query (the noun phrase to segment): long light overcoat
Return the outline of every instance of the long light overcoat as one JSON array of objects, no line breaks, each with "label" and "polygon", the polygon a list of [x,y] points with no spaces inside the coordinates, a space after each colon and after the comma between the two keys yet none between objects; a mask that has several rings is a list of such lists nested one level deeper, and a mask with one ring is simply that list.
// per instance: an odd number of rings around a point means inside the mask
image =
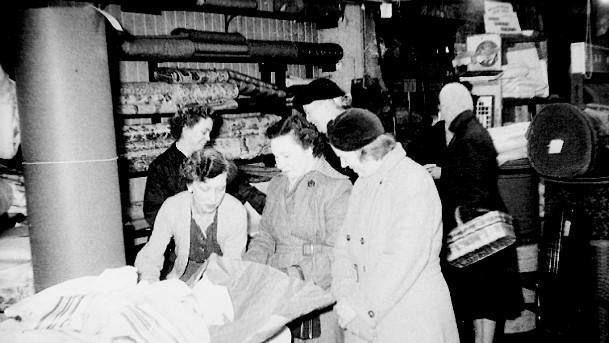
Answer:
[{"label": "long light overcoat", "polygon": [[[433,180],[424,168],[407,157],[402,147],[399,143],[394,149],[384,156],[379,170],[371,176],[359,177],[353,188],[345,221],[336,242],[332,290],[337,300],[336,310],[342,326],[359,315],[376,328],[377,336],[376,342],[459,343],[458,333],[448,289],[440,269],[439,255],[442,239],[441,203]],[[364,342],[347,331],[344,342]]]}]

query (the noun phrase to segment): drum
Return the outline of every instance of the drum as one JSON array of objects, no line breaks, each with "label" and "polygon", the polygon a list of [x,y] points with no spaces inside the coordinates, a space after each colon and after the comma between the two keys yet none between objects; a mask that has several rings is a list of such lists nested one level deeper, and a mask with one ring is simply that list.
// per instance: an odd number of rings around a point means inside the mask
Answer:
[{"label": "drum", "polygon": [[539,194],[538,187],[539,181],[527,158],[509,161],[502,165],[499,170],[498,181],[498,186],[500,194],[507,208],[509,214],[511,214],[514,220],[514,226],[518,244],[527,244],[537,242],[540,236],[539,213]]}]

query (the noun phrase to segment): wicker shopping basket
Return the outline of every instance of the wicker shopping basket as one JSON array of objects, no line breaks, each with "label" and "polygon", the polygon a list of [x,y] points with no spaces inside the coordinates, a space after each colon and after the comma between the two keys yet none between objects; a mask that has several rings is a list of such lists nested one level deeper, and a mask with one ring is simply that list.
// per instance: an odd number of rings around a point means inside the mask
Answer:
[{"label": "wicker shopping basket", "polygon": [[455,216],[458,226],[451,230],[447,238],[448,252],[447,259],[450,264],[456,267],[462,268],[472,264],[481,260],[513,244],[516,240],[514,229],[512,223],[512,219],[510,215],[500,211],[489,211],[464,223],[461,218],[459,206],[455,211]]}]

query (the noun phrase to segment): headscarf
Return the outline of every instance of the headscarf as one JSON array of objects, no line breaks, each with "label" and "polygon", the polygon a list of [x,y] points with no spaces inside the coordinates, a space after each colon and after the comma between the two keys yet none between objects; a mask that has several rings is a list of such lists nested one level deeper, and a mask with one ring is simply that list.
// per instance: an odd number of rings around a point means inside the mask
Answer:
[{"label": "headscarf", "polygon": [[439,98],[441,106],[440,120],[444,120],[446,127],[449,127],[453,120],[461,113],[468,110],[473,111],[473,101],[470,92],[463,84],[454,82],[445,85],[440,91]]}]

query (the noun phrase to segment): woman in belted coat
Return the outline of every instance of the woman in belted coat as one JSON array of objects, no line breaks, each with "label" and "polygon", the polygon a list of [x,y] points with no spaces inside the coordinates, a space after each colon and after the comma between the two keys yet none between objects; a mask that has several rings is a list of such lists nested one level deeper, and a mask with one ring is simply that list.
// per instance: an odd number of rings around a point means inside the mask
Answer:
[{"label": "woman in belted coat", "polygon": [[441,272],[439,256],[442,240],[441,204],[433,179],[422,166],[408,158],[402,146],[390,135],[386,134],[378,117],[367,110],[355,108],[346,111],[328,125],[328,134],[330,143],[343,164],[351,167],[359,176],[353,188],[346,217],[336,242],[332,290],[337,302],[335,306],[340,325],[346,329],[345,342],[374,342],[459,343],[458,333],[448,288]]},{"label": "woman in belted coat", "polygon": [[[244,259],[270,265],[283,271],[294,277],[300,277],[301,272],[305,280],[311,280],[323,289],[329,289],[331,282],[331,267],[333,260],[333,248],[337,232],[344,218],[348,199],[352,186],[348,178],[334,170],[322,156],[323,142],[319,132],[301,116],[293,115],[275,124],[268,129],[267,135],[270,139],[271,149],[281,174],[271,180],[267,190],[267,199],[260,223],[259,232],[253,236]],[[342,331],[338,326],[335,314],[331,308],[325,309],[321,316],[321,336],[306,342],[342,342]]]}]

